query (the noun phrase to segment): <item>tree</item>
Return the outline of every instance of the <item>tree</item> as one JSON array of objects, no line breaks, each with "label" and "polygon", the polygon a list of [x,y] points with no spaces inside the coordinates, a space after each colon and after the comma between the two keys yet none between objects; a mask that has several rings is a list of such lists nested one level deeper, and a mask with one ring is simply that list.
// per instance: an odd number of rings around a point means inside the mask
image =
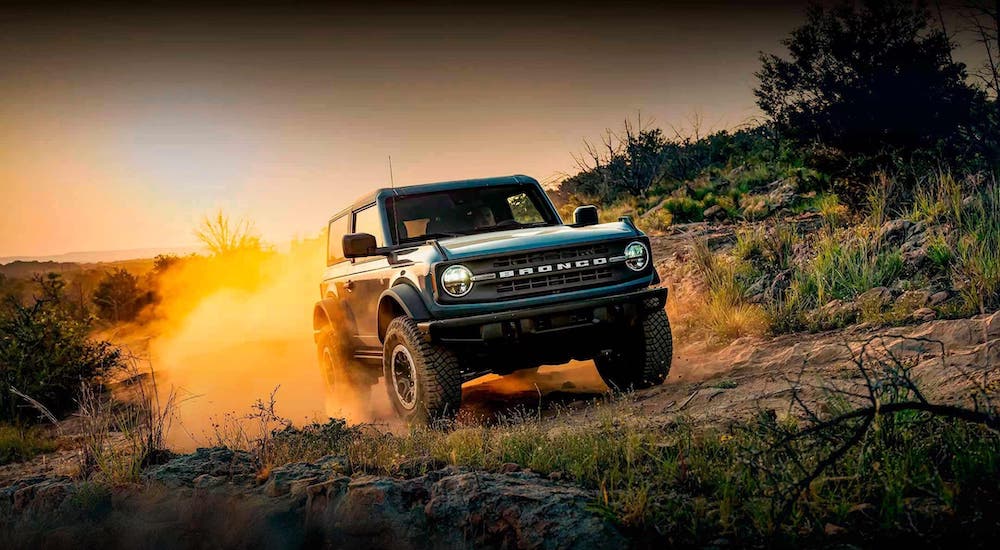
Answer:
[{"label": "tree", "polygon": [[136,318],[140,310],[151,301],[150,293],[143,291],[139,285],[138,278],[126,270],[118,268],[106,275],[104,279],[100,281],[93,297],[93,301],[98,309],[99,316],[104,319],[113,322],[131,321]]},{"label": "tree", "polygon": [[911,159],[922,154],[943,161],[964,155],[969,144],[965,138],[975,122],[975,107],[984,103],[983,93],[966,84],[966,66],[951,59],[952,44],[942,30],[931,28],[929,11],[906,0],[864,0],[859,7],[846,3],[828,9],[814,3],[808,10],[807,22],[783,41],[790,54],[789,60],[772,54],[761,54],[762,68],[756,74],[761,84],[755,90],[758,104],[783,135],[824,154],[820,157],[832,162],[827,168],[865,172],[889,158]]},{"label": "tree", "polygon": [[666,157],[665,152],[666,139],[660,129],[642,127],[640,119],[637,125],[625,120],[623,132],[614,132],[608,128],[599,146],[589,141],[584,142],[585,150],[583,154],[573,156],[581,172],[567,181],[584,192],[606,199],[614,199],[621,190],[635,196],[642,196],[650,186],[662,177]]},{"label": "tree", "polygon": [[195,231],[196,237],[215,255],[225,255],[240,251],[251,250],[259,250],[261,246],[261,241],[259,236],[256,232],[252,222],[244,218],[234,220],[220,210],[214,217],[206,216],[199,227]]},{"label": "tree", "polygon": [[955,7],[965,26],[962,30],[971,35],[973,41],[982,47],[982,52],[985,58],[983,66],[972,74],[980,80],[995,100],[1000,96],[1000,0],[959,0]]}]

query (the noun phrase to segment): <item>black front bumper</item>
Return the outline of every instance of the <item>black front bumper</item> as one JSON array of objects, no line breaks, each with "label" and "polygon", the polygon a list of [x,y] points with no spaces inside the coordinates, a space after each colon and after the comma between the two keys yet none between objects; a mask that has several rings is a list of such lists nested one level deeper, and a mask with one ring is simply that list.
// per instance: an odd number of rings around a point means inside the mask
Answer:
[{"label": "black front bumper", "polygon": [[665,306],[667,295],[667,288],[651,288],[635,292],[562,303],[544,306],[457,318],[418,322],[418,328],[431,340],[446,343],[461,343],[474,344],[518,340],[526,336],[531,337],[566,333],[575,330],[609,324],[631,323]]}]

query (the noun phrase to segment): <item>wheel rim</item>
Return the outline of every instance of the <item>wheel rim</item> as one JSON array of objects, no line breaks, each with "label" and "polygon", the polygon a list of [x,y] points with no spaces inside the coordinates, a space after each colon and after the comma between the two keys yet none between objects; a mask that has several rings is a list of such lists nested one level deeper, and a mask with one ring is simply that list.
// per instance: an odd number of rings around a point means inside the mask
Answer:
[{"label": "wheel rim", "polygon": [[398,344],[393,350],[391,355],[390,366],[393,387],[395,391],[397,400],[404,409],[411,410],[415,407],[417,398],[416,393],[416,372],[414,362],[409,350],[402,344]]}]

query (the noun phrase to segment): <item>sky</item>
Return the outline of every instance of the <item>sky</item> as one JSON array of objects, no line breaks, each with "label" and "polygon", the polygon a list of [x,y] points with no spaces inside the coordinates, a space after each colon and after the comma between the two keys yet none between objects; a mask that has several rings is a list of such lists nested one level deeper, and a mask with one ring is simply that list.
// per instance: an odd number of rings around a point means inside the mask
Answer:
[{"label": "sky", "polygon": [[574,170],[572,152],[629,117],[688,132],[693,114],[702,116],[702,131],[738,126],[758,116],[752,93],[760,51],[781,52],[780,40],[802,20],[805,9],[796,2],[579,3],[574,7],[512,2],[488,8],[459,4],[386,4],[367,2],[352,6],[295,3],[199,6],[174,3],[140,7],[98,3],[95,7],[0,3],[0,257],[194,244],[193,230],[203,216],[219,209],[252,219],[267,242],[317,234],[330,215],[364,192],[389,184],[388,155],[397,185],[518,173],[547,181]]}]

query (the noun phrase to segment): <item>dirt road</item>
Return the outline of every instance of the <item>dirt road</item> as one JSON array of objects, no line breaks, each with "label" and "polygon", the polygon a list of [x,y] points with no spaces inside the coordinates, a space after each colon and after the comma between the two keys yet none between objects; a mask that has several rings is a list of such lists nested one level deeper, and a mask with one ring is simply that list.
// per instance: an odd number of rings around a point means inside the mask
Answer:
[{"label": "dirt road", "polygon": [[[824,397],[823,386],[852,387],[864,382],[853,360],[867,341],[869,354],[884,356],[888,353],[913,366],[912,371],[927,396],[940,402],[960,402],[967,399],[973,384],[989,387],[1000,380],[1000,313],[968,319],[931,321],[917,326],[872,330],[861,327],[828,333],[787,335],[771,339],[740,339],[721,349],[708,349],[699,343],[679,347],[675,352],[671,373],[664,385],[634,393],[634,413],[657,423],[682,414],[698,423],[722,423],[747,419],[763,408],[781,413],[789,409],[791,385],[799,381],[808,386],[802,394],[815,404]],[[606,392],[591,362],[541,368],[537,374],[524,373],[503,377],[491,377],[472,382],[464,388],[463,412],[484,416],[500,416],[513,407],[539,411],[543,416],[559,414],[559,421],[585,421],[590,411],[585,404]]]}]

